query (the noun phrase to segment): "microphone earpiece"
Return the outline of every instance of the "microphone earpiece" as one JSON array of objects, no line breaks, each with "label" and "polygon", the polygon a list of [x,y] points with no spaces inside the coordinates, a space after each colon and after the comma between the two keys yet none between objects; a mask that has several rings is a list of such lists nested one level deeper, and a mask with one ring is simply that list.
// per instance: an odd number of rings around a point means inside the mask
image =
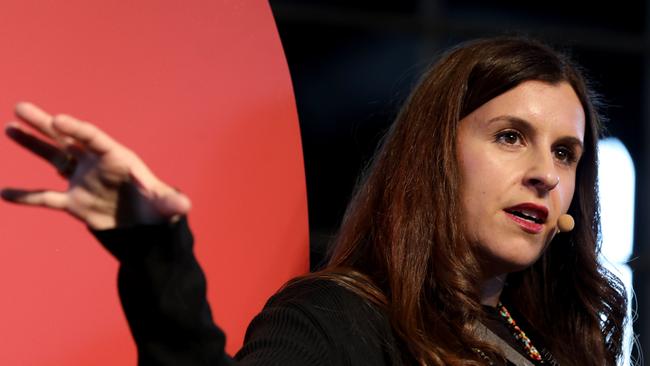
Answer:
[{"label": "microphone earpiece", "polygon": [[572,231],[575,225],[575,222],[572,216],[568,214],[562,214],[558,219],[557,225],[560,232],[567,232]]}]

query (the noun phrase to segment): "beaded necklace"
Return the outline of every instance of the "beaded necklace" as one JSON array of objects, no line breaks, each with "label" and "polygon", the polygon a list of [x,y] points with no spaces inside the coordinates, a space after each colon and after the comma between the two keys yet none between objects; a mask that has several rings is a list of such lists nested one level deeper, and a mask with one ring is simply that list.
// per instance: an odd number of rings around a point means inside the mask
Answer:
[{"label": "beaded necklace", "polygon": [[517,324],[510,314],[506,307],[499,301],[497,308],[501,317],[505,320],[513,335],[522,345],[530,359],[536,361],[540,364],[545,364],[542,356],[525,333]]}]

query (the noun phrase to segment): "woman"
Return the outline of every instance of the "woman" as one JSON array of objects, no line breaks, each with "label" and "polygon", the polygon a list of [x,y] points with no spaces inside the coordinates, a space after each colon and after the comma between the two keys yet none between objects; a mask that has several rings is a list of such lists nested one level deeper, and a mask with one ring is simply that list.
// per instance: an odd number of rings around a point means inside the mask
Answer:
[{"label": "woman", "polygon": [[[465,43],[449,51],[421,79],[384,140],[347,211],[328,266],[324,270],[293,281],[275,295],[249,327],[245,343],[235,359],[244,365],[329,365],[336,364],[375,365],[425,364],[429,365],[542,364],[581,365],[614,365],[621,354],[626,305],[622,284],[597,263],[599,224],[596,179],[596,145],[600,130],[593,97],[578,69],[560,54],[534,41],[510,38],[494,38]],[[212,323],[205,296],[203,275],[191,252],[191,238],[184,217],[190,206],[188,198],[157,179],[137,156],[93,126],[68,116],[51,117],[31,104],[19,104],[16,114],[55,143],[47,144],[14,123],[6,130],[12,139],[54,164],[70,181],[68,192],[3,190],[3,198],[17,203],[39,205],[67,211],[85,222],[121,263],[119,283],[121,298],[139,350],[140,364],[227,364],[231,361],[223,354],[223,335]],[[559,234],[558,221],[567,211],[575,220],[575,228]],[[118,202],[129,202],[130,211],[118,214]]]}]

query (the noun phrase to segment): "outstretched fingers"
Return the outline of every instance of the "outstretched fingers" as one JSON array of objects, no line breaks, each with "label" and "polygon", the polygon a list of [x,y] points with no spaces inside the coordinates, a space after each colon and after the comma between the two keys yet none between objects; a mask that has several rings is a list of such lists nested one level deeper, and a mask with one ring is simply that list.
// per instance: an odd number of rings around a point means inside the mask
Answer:
[{"label": "outstretched fingers", "polygon": [[55,166],[60,171],[68,158],[68,154],[57,147],[43,140],[24,130],[20,124],[14,122],[7,125],[5,131],[8,136],[9,137],[18,144]]},{"label": "outstretched fingers", "polygon": [[69,201],[69,198],[67,194],[63,192],[52,191],[48,190],[28,190],[9,188],[0,190],[0,195],[4,200],[18,204],[43,207],[60,210],[67,210]]},{"label": "outstretched fingers", "polygon": [[73,117],[66,115],[58,115],[53,120],[53,127],[56,132],[60,134],[71,138],[82,146],[99,155],[105,154],[117,148],[123,148],[122,146],[101,130],[95,126],[89,123],[81,121]]},{"label": "outstretched fingers", "polygon": [[[21,103],[16,106],[16,114],[24,123],[10,123],[7,127],[7,135],[18,144],[38,156],[54,165],[62,176],[69,179],[69,188],[65,193],[48,190],[27,190],[10,188],[0,191],[0,195],[5,200],[19,204],[44,207],[66,211],[94,228],[110,228],[122,225],[158,222],[162,219],[174,219],[187,213],[191,206],[190,200],[183,194],[175,190],[157,178],[137,155],[92,124],[68,115],[51,116],[33,104]],[[121,187],[137,188],[137,195],[122,195]],[[124,207],[132,211],[125,215],[116,208]],[[131,200],[121,207],[121,197]],[[26,128],[25,124],[42,134],[42,136]]]},{"label": "outstretched fingers", "polygon": [[49,114],[32,103],[26,102],[20,102],[15,107],[15,115],[32,127],[53,140],[58,141],[59,137],[55,130],[53,129],[52,124],[53,117]]},{"label": "outstretched fingers", "polygon": [[109,136],[92,124],[85,122],[68,115],[63,114],[52,116],[34,104],[27,102],[21,102],[16,105],[15,110],[16,115],[27,124],[54,141],[65,147],[78,144],[97,154],[103,154],[120,145]]}]

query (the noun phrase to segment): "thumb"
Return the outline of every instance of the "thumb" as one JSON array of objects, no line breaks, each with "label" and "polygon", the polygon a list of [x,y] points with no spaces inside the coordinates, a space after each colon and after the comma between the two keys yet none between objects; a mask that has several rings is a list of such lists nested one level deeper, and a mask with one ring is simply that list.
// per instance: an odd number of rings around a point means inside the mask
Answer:
[{"label": "thumb", "polygon": [[176,216],[186,215],[189,211],[191,207],[191,200],[184,194],[156,178],[148,169],[143,169],[144,174],[135,174],[132,170],[129,175],[131,180],[135,185],[143,196],[147,198],[151,207],[158,215],[167,218],[173,218]]},{"label": "thumb", "polygon": [[171,218],[175,216],[180,216],[185,215],[190,211],[191,205],[191,201],[185,194],[173,189],[169,189],[169,191],[161,195],[158,195],[154,198],[152,203],[157,212],[164,217]]}]

